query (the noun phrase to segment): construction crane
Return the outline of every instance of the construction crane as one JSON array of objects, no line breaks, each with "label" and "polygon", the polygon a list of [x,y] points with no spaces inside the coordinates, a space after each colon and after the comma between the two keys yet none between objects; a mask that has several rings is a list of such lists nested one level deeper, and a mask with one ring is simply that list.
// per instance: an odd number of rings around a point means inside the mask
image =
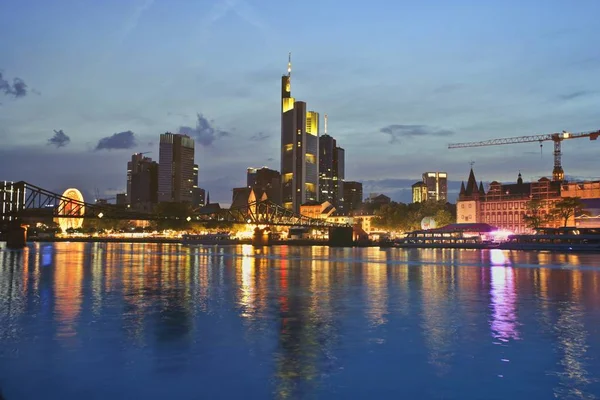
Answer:
[{"label": "construction crane", "polygon": [[100,194],[98,188],[95,188],[95,192],[96,196],[95,203],[98,204],[108,204],[108,201],[117,199],[114,197],[104,198],[100,198]]},{"label": "construction crane", "polygon": [[592,140],[596,140],[600,134],[600,130],[594,131],[574,133],[567,132],[539,135],[495,139],[483,141],[449,144],[448,148],[451,149],[473,147],[478,147],[511,144],[524,143],[539,142],[541,147],[543,141],[554,141],[554,156],[553,181],[564,181],[564,171],[562,167],[561,158],[562,154],[561,149],[561,144],[563,140],[582,138],[588,137]]}]

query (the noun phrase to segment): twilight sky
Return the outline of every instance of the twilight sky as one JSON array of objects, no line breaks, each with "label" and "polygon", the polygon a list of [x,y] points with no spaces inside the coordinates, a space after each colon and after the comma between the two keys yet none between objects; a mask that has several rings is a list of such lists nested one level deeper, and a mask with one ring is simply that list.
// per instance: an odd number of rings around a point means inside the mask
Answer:
[{"label": "twilight sky", "polygon": [[[75,186],[91,197],[96,189],[106,196],[125,190],[127,161],[133,152],[151,151],[150,157],[158,159],[158,135],[166,131],[187,133],[196,139],[196,160],[200,167],[200,185],[210,191],[212,201],[230,203],[232,187],[244,186],[246,167],[265,165],[279,170],[280,76],[286,72],[287,54],[292,51],[292,96],[307,102],[308,108],[329,116],[328,131],[346,151],[346,179],[363,181],[365,192],[383,192],[398,200],[409,200],[409,187],[426,170],[445,170],[452,181],[466,180],[471,160],[478,179],[512,181],[520,170],[526,180],[552,174],[552,142],[546,142],[541,153],[537,143],[471,149],[447,150],[447,143],[567,131],[575,132],[600,129],[600,31],[597,20],[600,12],[599,0],[504,0],[496,2],[475,0],[374,1],[308,0],[297,2],[269,0],[3,0],[0,9],[0,180],[24,180],[55,191]],[[581,139],[563,142],[563,163],[567,176],[599,179],[600,143]]]}]

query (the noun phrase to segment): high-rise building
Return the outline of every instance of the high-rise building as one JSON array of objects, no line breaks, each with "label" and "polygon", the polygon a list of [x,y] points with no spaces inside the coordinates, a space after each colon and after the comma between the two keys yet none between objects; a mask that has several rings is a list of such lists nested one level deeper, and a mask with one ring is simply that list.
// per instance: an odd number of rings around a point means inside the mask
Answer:
[{"label": "high-rise building", "polygon": [[362,204],[363,194],[363,188],[361,182],[349,181],[345,181],[343,186],[344,196],[344,212],[349,213],[360,208]]},{"label": "high-rise building", "polygon": [[419,203],[427,201],[428,197],[428,188],[426,183],[422,181],[419,181],[412,185],[412,202],[415,203]]},{"label": "high-rise building", "polygon": [[126,202],[133,208],[146,211],[151,211],[158,200],[157,196],[158,192],[158,164],[149,157],[144,157],[142,153],[137,153],[132,155],[132,159],[128,163],[128,177]]},{"label": "high-rise building", "polygon": [[187,135],[167,133],[160,135],[159,162],[158,185],[158,202],[192,202],[193,195],[194,177],[194,140]]},{"label": "high-rise building", "polygon": [[197,164],[194,164],[193,169],[193,177],[192,200],[192,205],[197,208],[205,206],[205,197],[206,193],[205,190],[199,187],[198,184],[199,177],[198,176],[199,169]]},{"label": "high-rise building", "polygon": [[277,204],[281,204],[281,175],[278,171],[270,169],[266,167],[260,168],[247,168],[247,187],[254,189],[254,192],[262,196],[262,193],[266,193],[268,200],[269,200]]},{"label": "high-rise building", "polygon": [[344,149],[338,147],[335,139],[327,134],[327,115],[325,115],[325,134],[319,137],[319,202],[327,201],[335,207],[339,212],[343,211],[344,205],[344,200],[343,185],[344,181],[345,167],[344,159],[345,155]]},{"label": "high-rise building", "polygon": [[447,172],[427,172],[422,174],[423,181],[427,187],[427,200],[446,201],[447,199]]},{"label": "high-rise building", "polygon": [[281,105],[282,109],[281,126],[281,165],[282,187],[282,200],[283,206],[298,212],[300,205],[306,202],[318,200],[318,186],[319,170],[318,161],[319,113],[312,111],[307,111],[305,102],[295,100],[291,95],[291,57],[288,63],[288,74],[282,76],[282,81]]}]

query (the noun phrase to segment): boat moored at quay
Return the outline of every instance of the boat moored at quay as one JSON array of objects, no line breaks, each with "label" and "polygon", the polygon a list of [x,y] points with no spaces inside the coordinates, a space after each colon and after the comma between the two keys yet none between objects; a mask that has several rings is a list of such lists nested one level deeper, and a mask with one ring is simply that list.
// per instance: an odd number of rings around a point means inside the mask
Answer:
[{"label": "boat moored at quay", "polygon": [[451,224],[440,228],[425,230],[418,230],[407,233],[404,238],[393,240],[393,246],[403,248],[451,248],[474,249],[482,249],[495,247],[494,239],[496,230],[493,226],[481,223],[473,223],[469,224]]},{"label": "boat moored at quay", "polygon": [[453,224],[442,228],[427,230],[419,230],[407,233],[405,237],[394,241],[392,246],[403,248],[445,248],[468,249],[491,249],[545,251],[574,252],[600,252],[600,229],[588,228],[541,228],[532,234],[513,234],[495,228],[486,224]]},{"label": "boat moored at quay", "polygon": [[533,234],[509,235],[507,239],[499,243],[497,247],[506,250],[526,250],[549,251],[578,251],[600,252],[600,229],[592,228],[541,228]]}]

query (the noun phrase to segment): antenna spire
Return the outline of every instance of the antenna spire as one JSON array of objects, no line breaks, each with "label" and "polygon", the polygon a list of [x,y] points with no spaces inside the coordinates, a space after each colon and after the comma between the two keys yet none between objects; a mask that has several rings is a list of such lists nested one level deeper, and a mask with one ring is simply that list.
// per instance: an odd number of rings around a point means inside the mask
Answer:
[{"label": "antenna spire", "polygon": [[475,163],[474,161],[470,161],[470,163],[469,163],[471,167],[472,170],[473,166]]},{"label": "antenna spire", "polygon": [[326,136],[327,134],[328,119],[328,115],[326,113],[324,116],[324,132]]},{"label": "antenna spire", "polygon": [[289,52],[288,55],[288,77],[291,78],[291,52]]}]

